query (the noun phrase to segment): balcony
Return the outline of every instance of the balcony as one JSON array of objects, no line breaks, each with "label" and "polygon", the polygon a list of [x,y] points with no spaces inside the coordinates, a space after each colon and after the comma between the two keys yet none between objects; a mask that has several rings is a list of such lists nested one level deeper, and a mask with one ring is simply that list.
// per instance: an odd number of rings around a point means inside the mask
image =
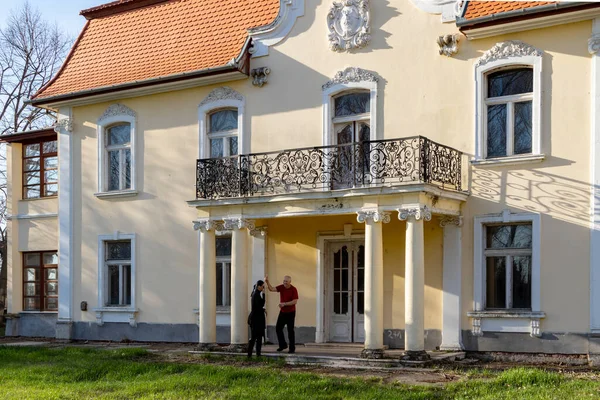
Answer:
[{"label": "balcony", "polygon": [[303,148],[219,158],[197,160],[196,189],[196,199],[244,198],[283,194],[338,190],[355,188],[388,187],[418,183],[435,185],[447,190],[462,191],[462,152],[420,136],[406,138],[372,141],[329,146]]}]

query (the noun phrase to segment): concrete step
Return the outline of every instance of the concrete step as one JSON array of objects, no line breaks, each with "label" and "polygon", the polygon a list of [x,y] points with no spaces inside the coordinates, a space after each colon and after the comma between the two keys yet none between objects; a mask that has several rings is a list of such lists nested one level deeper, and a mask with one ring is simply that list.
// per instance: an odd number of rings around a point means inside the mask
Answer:
[{"label": "concrete step", "polygon": [[[346,348],[351,349],[356,349],[361,350],[365,347],[363,343],[357,343],[335,342],[328,342],[326,343],[304,343],[304,346],[308,348],[337,349],[335,348],[342,349]],[[384,350],[388,350],[388,346],[384,346]]]}]

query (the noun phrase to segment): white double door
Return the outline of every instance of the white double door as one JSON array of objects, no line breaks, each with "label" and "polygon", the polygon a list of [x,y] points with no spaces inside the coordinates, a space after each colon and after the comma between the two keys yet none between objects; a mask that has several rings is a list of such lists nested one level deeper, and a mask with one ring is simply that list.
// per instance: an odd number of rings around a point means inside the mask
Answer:
[{"label": "white double door", "polygon": [[365,296],[364,287],[364,250],[364,241],[331,242],[329,246],[329,291],[328,313],[330,322],[329,329],[329,342],[365,342],[364,313]]}]

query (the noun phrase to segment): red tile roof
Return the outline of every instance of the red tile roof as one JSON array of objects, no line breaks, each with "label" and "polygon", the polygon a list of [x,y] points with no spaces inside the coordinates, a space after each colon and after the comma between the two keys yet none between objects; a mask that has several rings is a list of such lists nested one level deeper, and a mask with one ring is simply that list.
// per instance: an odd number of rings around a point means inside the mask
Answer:
[{"label": "red tile roof", "polygon": [[280,0],[119,0],[95,8],[83,11],[82,15],[89,19],[62,68],[54,79],[33,97],[36,104],[41,99],[148,79],[224,66],[232,59],[239,56],[248,36],[247,29],[268,25],[274,21],[279,11]]},{"label": "red tile roof", "polygon": [[526,9],[557,3],[556,1],[469,1],[464,16],[465,19],[469,20],[501,13],[509,11],[513,11]]}]

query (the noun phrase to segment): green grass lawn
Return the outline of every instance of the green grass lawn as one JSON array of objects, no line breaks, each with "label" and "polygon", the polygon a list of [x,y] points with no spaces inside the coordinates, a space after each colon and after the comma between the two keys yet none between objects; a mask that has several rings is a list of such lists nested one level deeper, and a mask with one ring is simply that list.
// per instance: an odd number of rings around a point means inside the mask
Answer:
[{"label": "green grass lawn", "polygon": [[223,363],[190,363],[184,359],[179,362],[167,362],[159,356],[140,349],[110,350],[97,350],[71,347],[61,349],[0,347],[0,399],[84,399],[91,398],[114,399],[144,398],[153,399],[188,399],[192,398],[227,399],[475,399],[567,399],[600,398],[600,385],[592,374],[590,379],[575,378],[541,370],[520,368],[498,373],[464,373],[462,381],[440,386],[412,386],[384,383],[378,378],[341,378],[329,375],[319,375],[298,371],[275,362],[247,363],[243,365],[220,365]]}]

